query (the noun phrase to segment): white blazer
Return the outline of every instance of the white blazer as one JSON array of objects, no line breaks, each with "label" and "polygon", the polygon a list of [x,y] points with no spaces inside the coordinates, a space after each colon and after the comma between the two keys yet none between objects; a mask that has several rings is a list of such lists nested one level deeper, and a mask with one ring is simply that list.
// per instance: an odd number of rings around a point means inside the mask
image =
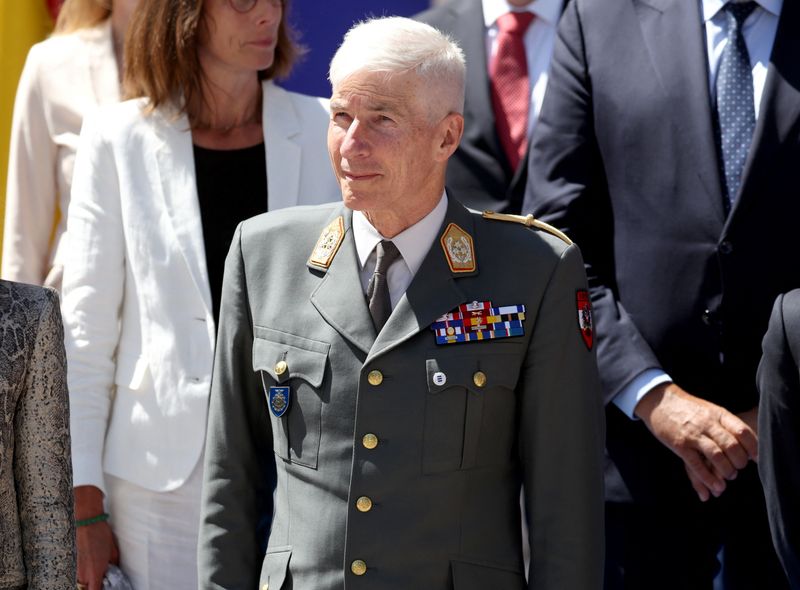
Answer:
[{"label": "white blazer", "polygon": [[56,35],[31,47],[17,89],[12,125],[6,195],[2,264],[2,279],[60,287],[61,277],[62,237],[65,229],[75,153],[83,117],[101,105],[120,101],[118,72],[113,50],[110,20],[95,27],[64,35]]},{"label": "white blazer", "polygon": [[[105,491],[104,472],[156,491],[176,489],[188,478],[203,450],[215,333],[188,119],[159,110],[149,115],[142,114],[143,100],[134,100],[107,107],[85,121],[76,163],[68,222],[62,307],[68,356],[74,479],[75,485],[94,485]],[[326,100],[290,93],[270,83],[264,83],[263,118],[266,145],[268,201],[271,209],[299,204],[314,204],[341,199],[327,152],[326,133],[329,118]]]}]

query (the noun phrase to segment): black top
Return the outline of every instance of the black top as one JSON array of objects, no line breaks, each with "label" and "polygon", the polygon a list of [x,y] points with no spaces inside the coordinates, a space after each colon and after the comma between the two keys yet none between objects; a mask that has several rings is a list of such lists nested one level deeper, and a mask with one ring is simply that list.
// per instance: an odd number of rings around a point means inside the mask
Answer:
[{"label": "black top", "polygon": [[237,225],[243,220],[267,211],[267,191],[265,145],[261,144],[247,148],[231,150],[215,150],[194,145],[195,169],[199,204],[215,325],[218,323],[225,260]]}]

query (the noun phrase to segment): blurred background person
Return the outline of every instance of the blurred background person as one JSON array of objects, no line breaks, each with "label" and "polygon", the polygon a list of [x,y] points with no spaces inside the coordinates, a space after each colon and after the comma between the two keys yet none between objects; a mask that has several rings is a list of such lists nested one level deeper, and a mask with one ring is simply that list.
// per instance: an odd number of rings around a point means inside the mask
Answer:
[{"label": "blurred background person", "polygon": [[0,280],[0,430],[0,589],[55,590],[74,590],[76,581],[68,400],[62,324],[57,295],[53,290]]},{"label": "blurred background person", "polygon": [[86,122],[81,136],[68,221],[69,246],[64,278],[64,309],[73,419],[76,517],[109,519],[78,529],[78,580],[94,590],[116,554],[136,589],[196,589],[196,550],[206,415],[224,260],[238,222],[268,209],[339,199],[326,149],[327,101],[291,93],[274,85],[271,80],[288,72],[298,52],[286,16],[286,3],[279,0],[141,0],[133,19],[126,49],[125,90],[134,99],[101,110]]},{"label": "blurred background person", "polygon": [[455,197],[470,208],[516,214],[520,212],[527,180],[528,139],[536,123],[547,85],[549,68],[556,37],[556,28],[563,9],[562,0],[451,0],[414,17],[452,36],[465,52],[467,67],[464,135],[457,151],[448,163],[447,185]]},{"label": "blurred background person", "polygon": [[60,288],[63,263],[62,247],[75,153],[83,117],[98,106],[119,101],[124,37],[131,14],[138,0],[66,0],[60,11],[53,36],[31,48],[17,89],[10,144],[3,240],[2,276],[6,279]]},{"label": "blurred background person", "polygon": [[763,355],[758,372],[758,384],[760,393],[759,416],[759,431],[760,443],[758,468],[764,489],[773,543],[788,577],[792,590],[800,590],[800,323],[800,290],[794,290],[777,298],[763,344]]},{"label": "blurred background person", "polygon": [[[606,403],[606,590],[708,589],[719,573],[724,590],[785,589],[785,576],[773,550],[756,460],[758,456],[756,371],[774,297],[800,285],[800,266],[774,253],[795,251],[796,220],[800,215],[796,183],[800,149],[800,60],[800,3],[788,1],[584,0],[567,3],[559,27],[546,98],[531,143],[528,185],[523,209],[564,230],[583,251],[594,314],[598,361]],[[757,228],[770,227],[770,240],[765,240]]]}]

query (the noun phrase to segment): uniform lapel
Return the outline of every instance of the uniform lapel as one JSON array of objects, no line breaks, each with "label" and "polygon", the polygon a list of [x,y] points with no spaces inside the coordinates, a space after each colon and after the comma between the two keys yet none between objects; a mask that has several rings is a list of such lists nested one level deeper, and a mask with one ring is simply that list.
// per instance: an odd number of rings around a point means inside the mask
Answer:
[{"label": "uniform lapel", "polygon": [[206,262],[200,209],[198,200],[192,143],[189,123],[186,116],[177,117],[167,112],[155,112],[150,116],[152,124],[156,126],[161,142],[157,147],[155,154],[164,203],[180,249],[207,310],[211,310],[211,296]]},{"label": "uniform lapel", "polygon": [[265,82],[263,86],[263,112],[262,117],[265,141],[267,165],[268,209],[273,210],[297,205],[300,178],[301,148],[294,139],[302,131],[294,106],[287,92],[270,82]]},{"label": "uniform lapel", "polygon": [[708,83],[708,62],[702,18],[698,2],[684,0],[632,0],[640,23],[643,40],[663,91],[668,97],[666,104],[671,105],[668,114],[684,139],[684,150],[693,155],[691,161],[696,163],[698,174],[711,200],[711,206],[721,223],[725,218],[719,166],[713,128],[712,108]]},{"label": "uniform lapel", "polygon": [[741,216],[754,200],[760,200],[768,195],[761,194],[759,190],[759,174],[769,174],[777,159],[780,148],[787,140],[800,117],[800,49],[800,8],[794,0],[784,0],[764,88],[759,116],[744,171],[740,196],[736,201],[728,221],[729,225],[735,217]]},{"label": "uniform lapel", "polygon": [[[474,222],[470,213],[454,199],[450,197],[444,222],[432,246],[406,292],[396,306],[369,353],[367,362],[399,345],[429,327],[439,316],[451,311],[467,299],[458,284],[458,279],[463,276],[475,276],[478,272],[481,257],[476,256],[477,267],[475,271],[467,273],[455,273],[451,271],[439,239],[444,229],[451,223],[455,223],[475,239]],[[475,251],[481,249],[476,242]],[[429,338],[435,339],[432,331]]]},{"label": "uniform lapel", "polygon": [[320,285],[311,295],[311,302],[326,322],[345,338],[367,354],[373,346],[376,334],[362,288],[359,272],[359,266],[352,229],[352,212],[343,206],[325,225],[341,214],[344,218],[345,232],[343,240],[327,271],[315,271],[325,273]]}]

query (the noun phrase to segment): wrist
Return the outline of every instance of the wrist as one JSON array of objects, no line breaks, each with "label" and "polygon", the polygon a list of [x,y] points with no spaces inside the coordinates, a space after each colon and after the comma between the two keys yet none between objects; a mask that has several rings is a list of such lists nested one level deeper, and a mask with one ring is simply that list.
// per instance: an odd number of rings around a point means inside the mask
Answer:
[{"label": "wrist", "polygon": [[634,415],[642,420],[649,425],[651,415],[655,409],[661,402],[668,393],[668,390],[675,384],[671,382],[657,384],[641,398],[634,409]]},{"label": "wrist", "polygon": [[73,489],[75,504],[75,516],[76,522],[94,517],[105,512],[103,500],[103,494],[100,489],[94,486],[79,486]]},{"label": "wrist", "polygon": [[102,522],[106,522],[109,518],[109,514],[104,512],[88,518],[82,519],[76,519],[75,524],[76,528],[88,526]]}]

